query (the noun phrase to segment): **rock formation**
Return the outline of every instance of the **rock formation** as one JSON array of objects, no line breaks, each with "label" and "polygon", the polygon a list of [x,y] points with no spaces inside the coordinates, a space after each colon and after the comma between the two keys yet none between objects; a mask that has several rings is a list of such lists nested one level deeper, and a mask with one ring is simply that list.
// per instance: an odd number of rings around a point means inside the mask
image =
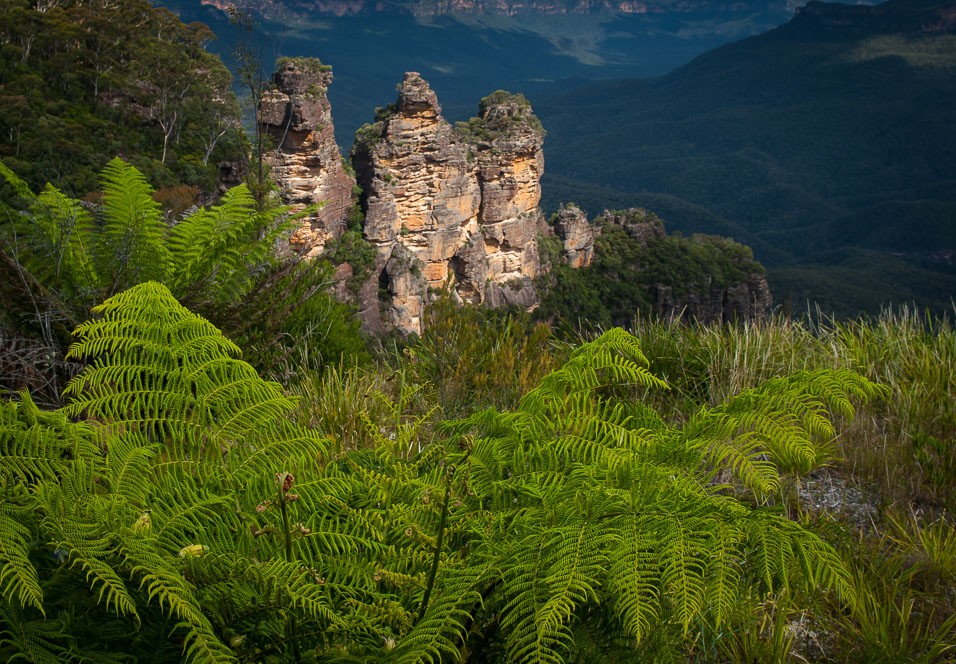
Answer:
[{"label": "rock formation", "polygon": [[591,263],[593,256],[595,233],[584,211],[572,204],[561,207],[554,217],[554,231],[561,240],[563,245],[563,259],[571,268],[581,268],[588,267]]},{"label": "rock formation", "polygon": [[316,213],[305,218],[289,241],[293,249],[309,257],[320,255],[329,240],[341,234],[352,202],[353,177],[346,172],[334,135],[330,105],[325,93],[332,80],[332,68],[313,58],[288,58],[280,61],[273,77],[275,87],[264,94],[260,105],[259,122],[275,149],[267,159],[285,202],[295,207],[317,204],[323,205]]},{"label": "rock formation", "polygon": [[[573,268],[587,268],[596,260],[595,241],[604,232],[612,243],[633,242],[649,255],[668,248],[662,221],[644,210],[606,212],[591,224],[581,209],[566,204],[547,225],[539,208],[544,160],[542,149],[544,131],[525,97],[500,91],[481,100],[477,117],[453,127],[443,118],[436,95],[418,73],[409,72],[400,85],[396,102],[378,111],[374,122],[359,129],[350,157],[362,189],[363,236],[374,252],[374,261],[363,259],[357,296],[363,325],[371,332],[420,333],[427,304],[445,290],[461,303],[533,309],[539,302],[533,280],[546,269],[539,258],[538,234],[556,234],[562,262]],[[287,203],[302,205],[324,202],[324,206],[293,235],[291,245],[307,257],[319,256],[330,239],[340,236],[352,203],[353,179],[346,172],[333,137],[330,111],[325,92],[332,79],[330,69],[312,58],[283,60],[274,78],[276,87],[262,98],[260,122],[277,147],[270,163]],[[719,238],[696,236],[685,241],[698,244],[697,255],[719,256],[715,261],[744,276],[718,282],[700,273],[687,283],[639,276],[642,265],[630,265],[627,279],[649,279],[646,299],[659,315],[682,314],[702,320],[747,319],[765,312],[770,306],[769,289],[761,271],[749,271],[753,257],[738,244]],[[339,295],[348,299],[355,295],[343,286],[354,266],[344,263],[337,272]],[[362,282],[368,262],[373,262],[370,277]]]},{"label": "rock formation", "polygon": [[372,331],[388,326],[407,332],[420,332],[422,310],[432,294],[446,287],[461,301],[478,304],[531,306],[538,300],[531,281],[539,269],[536,234],[541,217],[539,208],[543,132],[527,101],[522,96],[499,92],[482,101],[479,117],[454,129],[443,117],[435,94],[417,72],[406,73],[396,103],[381,111],[376,122],[359,129],[351,157],[364,192],[365,238],[376,247],[375,274],[362,292],[362,319]]}]

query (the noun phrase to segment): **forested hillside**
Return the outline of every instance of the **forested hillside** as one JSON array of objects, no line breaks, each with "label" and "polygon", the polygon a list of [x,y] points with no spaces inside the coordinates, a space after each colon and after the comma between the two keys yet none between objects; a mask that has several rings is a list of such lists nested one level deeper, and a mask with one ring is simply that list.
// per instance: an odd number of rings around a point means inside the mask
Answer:
[{"label": "forested hillside", "polygon": [[945,312],[956,289],[952,252],[956,246],[956,134],[949,109],[956,106],[956,26],[952,21],[953,3],[896,0],[873,7],[812,3],[786,25],[762,35],[716,49],[662,78],[562,86],[553,97],[539,96],[535,105],[549,133],[549,169],[544,182],[549,204],[571,199],[595,213],[607,207],[642,206],[660,213],[676,230],[723,233],[754,247],[756,257],[770,267],[770,284],[778,299],[817,302],[843,315],[878,310],[880,303],[914,301]]},{"label": "forested hillside", "polygon": [[220,162],[241,160],[245,138],[239,130],[239,107],[231,87],[232,77],[219,58],[204,50],[215,35],[203,24],[184,25],[172,12],[155,8],[146,0],[126,0],[105,5],[95,2],[33,2],[26,0],[3,0],[0,4],[0,158],[36,189],[51,181],[72,194],[81,196],[97,188],[96,174],[110,159],[123,154],[158,186],[191,185],[208,191],[216,189]]}]

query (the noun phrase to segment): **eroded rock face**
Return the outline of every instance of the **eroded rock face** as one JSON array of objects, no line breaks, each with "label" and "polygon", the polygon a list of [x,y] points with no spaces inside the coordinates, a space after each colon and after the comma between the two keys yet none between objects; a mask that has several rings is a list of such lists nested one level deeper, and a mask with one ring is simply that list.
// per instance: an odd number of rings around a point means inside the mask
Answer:
[{"label": "eroded rock face", "polygon": [[[478,179],[481,192],[480,224],[489,266],[488,278],[497,286],[508,284],[507,292],[525,292],[518,300],[506,299],[505,303],[528,307],[538,301],[530,282],[539,272],[540,262],[536,237],[538,226],[543,221],[539,205],[541,194],[540,180],[544,170],[543,140],[545,132],[524,96],[499,91],[481,100],[478,117],[458,128],[469,141],[478,164]],[[497,306],[499,302],[487,299],[490,305]]]},{"label": "eroded rock face", "polygon": [[622,228],[626,233],[643,247],[647,247],[652,241],[663,239],[666,235],[663,221],[656,215],[641,208],[632,208],[624,211],[612,211],[606,210],[596,219],[596,223],[602,224],[607,223]]},{"label": "eroded rock face", "polygon": [[562,207],[556,214],[554,218],[554,232],[562,242],[564,262],[573,268],[584,268],[590,265],[593,257],[595,232],[588,220],[585,212],[575,205],[571,204]]},{"label": "eroded rock face", "polygon": [[260,106],[260,123],[275,147],[268,160],[285,203],[300,208],[313,204],[323,204],[318,211],[303,220],[290,239],[290,247],[310,258],[320,254],[329,240],[342,234],[352,201],[354,178],[346,172],[335,138],[330,106],[325,93],[332,80],[331,68],[312,58],[294,58],[281,61],[273,77],[275,88],[265,93]]},{"label": "eroded rock face", "polygon": [[375,289],[367,287],[360,308],[366,327],[374,331],[390,325],[406,333],[419,332],[423,308],[433,295],[447,286],[458,300],[475,304],[533,306],[537,299],[531,281],[539,269],[536,231],[541,215],[539,208],[543,132],[525,98],[500,92],[483,100],[479,117],[455,129],[443,117],[435,94],[417,72],[406,73],[396,103],[383,110],[375,122],[360,129],[351,156],[364,192],[365,236],[376,248]]}]

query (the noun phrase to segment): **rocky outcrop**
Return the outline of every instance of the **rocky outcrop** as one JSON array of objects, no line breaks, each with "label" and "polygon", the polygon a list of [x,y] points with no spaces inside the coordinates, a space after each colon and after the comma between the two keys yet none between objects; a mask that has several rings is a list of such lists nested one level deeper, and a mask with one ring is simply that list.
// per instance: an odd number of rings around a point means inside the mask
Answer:
[{"label": "rocky outcrop", "polygon": [[593,256],[595,232],[588,220],[585,212],[575,205],[569,204],[562,207],[553,217],[554,231],[563,244],[563,261],[574,269],[588,267],[591,263]]},{"label": "rocky outcrop", "polygon": [[706,291],[678,292],[673,286],[657,284],[654,289],[653,315],[668,318],[679,316],[685,320],[705,322],[723,322],[734,323],[759,318],[768,314],[772,305],[772,299],[766,278],[760,274],[750,274],[743,281],[721,287],[711,288]]},{"label": "rocky outcrop", "polygon": [[485,247],[489,278],[496,289],[503,284],[509,284],[508,293],[524,293],[514,298],[503,296],[508,303],[529,306],[536,300],[530,282],[538,274],[540,262],[536,237],[537,231],[544,221],[538,206],[541,198],[540,179],[544,171],[543,128],[524,97],[499,91],[481,100],[479,107],[479,116],[457,127],[472,148],[478,165],[478,179],[481,195],[478,219]]},{"label": "rocky outcrop", "polygon": [[624,211],[613,211],[605,210],[595,222],[601,225],[606,225],[619,228],[623,230],[642,247],[646,248],[653,240],[661,240],[666,237],[666,233],[663,221],[656,215],[641,208],[632,208]]},{"label": "rocky outcrop", "polygon": [[268,159],[272,174],[280,188],[284,202],[298,208],[316,204],[321,205],[317,212],[303,219],[290,239],[290,245],[296,251],[310,257],[320,254],[329,240],[342,234],[352,201],[353,177],[346,172],[335,138],[330,106],[326,94],[333,77],[330,67],[313,58],[287,58],[279,61],[273,79],[275,87],[264,94],[260,106],[259,120],[263,131],[268,135],[274,148]]},{"label": "rocky outcrop", "polygon": [[477,304],[531,306],[538,300],[532,282],[539,268],[536,233],[541,216],[539,208],[543,132],[527,101],[521,96],[498,92],[482,101],[479,116],[455,129],[443,117],[435,94],[417,72],[406,73],[396,103],[382,110],[374,122],[359,130],[351,156],[363,191],[364,235],[377,251],[374,275],[363,291],[361,314],[367,328],[375,330],[390,326],[407,333],[420,331],[421,316],[429,298],[446,287],[459,301]]},{"label": "rocky outcrop", "polygon": [[[656,215],[644,209],[635,208],[622,211],[606,211],[593,222],[606,234],[623,231],[635,247],[627,253],[637,262],[631,268],[642,274],[634,280],[645,283],[652,314],[663,317],[680,316],[686,320],[732,322],[754,319],[766,315],[772,307],[771,293],[762,266],[754,260],[750,249],[727,238],[712,235],[694,234],[688,238],[667,236],[663,221]],[[606,243],[599,243],[599,249],[609,249]]]}]

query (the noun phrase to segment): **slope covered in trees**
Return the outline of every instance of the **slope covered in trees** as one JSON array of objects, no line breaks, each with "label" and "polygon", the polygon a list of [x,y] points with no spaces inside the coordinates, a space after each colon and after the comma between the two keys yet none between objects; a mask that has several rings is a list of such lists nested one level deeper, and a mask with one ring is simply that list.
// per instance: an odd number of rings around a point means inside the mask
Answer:
[{"label": "slope covered in trees", "polygon": [[220,161],[240,160],[245,139],[239,131],[239,107],[231,88],[231,76],[218,57],[204,50],[214,35],[204,24],[183,24],[171,11],[155,8],[146,0],[47,1],[3,0],[0,5],[0,158],[36,189],[51,181],[72,195],[83,195],[96,189],[97,172],[118,153],[126,156],[158,186],[189,184],[208,191],[216,188]]},{"label": "slope covered in trees", "polygon": [[896,0],[873,7],[811,3],[786,25],[762,35],[716,49],[661,78],[559,86],[553,96],[537,94],[534,105],[549,133],[549,168],[543,184],[551,205],[570,198],[596,214],[605,207],[643,206],[662,215],[673,228],[689,232],[720,232],[753,247],[757,258],[767,266],[775,298],[816,301],[843,315],[878,310],[881,302],[913,300],[944,312],[956,290],[951,254],[955,246],[956,137],[950,111],[956,104],[956,33],[952,3]]}]

